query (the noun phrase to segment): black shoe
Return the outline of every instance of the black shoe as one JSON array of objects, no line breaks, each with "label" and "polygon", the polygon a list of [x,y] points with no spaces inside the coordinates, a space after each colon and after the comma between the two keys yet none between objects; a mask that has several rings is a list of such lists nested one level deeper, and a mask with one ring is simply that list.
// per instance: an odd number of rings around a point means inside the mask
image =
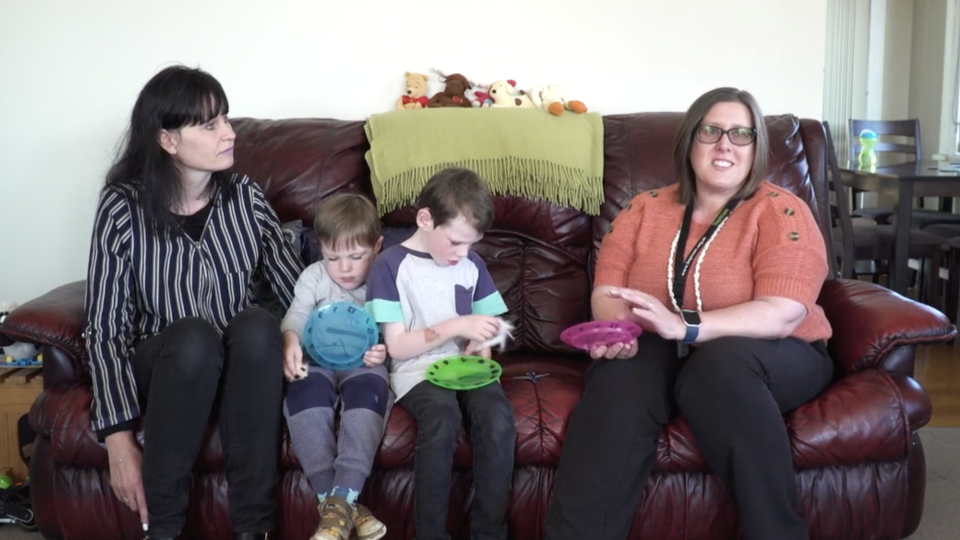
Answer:
[{"label": "black shoe", "polygon": [[268,540],[269,536],[269,533],[234,533],[234,540]]}]

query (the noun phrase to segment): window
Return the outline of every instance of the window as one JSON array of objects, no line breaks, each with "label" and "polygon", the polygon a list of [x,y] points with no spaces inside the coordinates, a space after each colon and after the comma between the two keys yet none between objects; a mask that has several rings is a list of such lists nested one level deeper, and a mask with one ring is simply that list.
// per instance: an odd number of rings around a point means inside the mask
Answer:
[{"label": "window", "polygon": [[960,155],[960,41],[958,41],[956,54],[957,60],[953,79],[954,83],[954,90],[952,116],[951,116],[955,138],[955,153]]},{"label": "window", "polygon": [[952,108],[950,111],[950,120],[952,124],[952,132],[954,136],[953,145],[954,154],[960,155],[960,0],[954,0],[953,6],[954,16],[954,23],[953,32],[955,47],[953,51],[954,56],[954,72],[951,78],[948,74],[945,79],[953,82],[953,93]]}]

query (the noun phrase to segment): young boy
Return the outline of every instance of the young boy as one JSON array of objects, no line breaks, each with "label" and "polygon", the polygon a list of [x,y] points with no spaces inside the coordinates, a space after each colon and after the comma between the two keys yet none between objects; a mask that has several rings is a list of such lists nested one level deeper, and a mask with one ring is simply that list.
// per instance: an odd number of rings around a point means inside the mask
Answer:
[{"label": "young boy", "polygon": [[[496,334],[501,321],[495,316],[506,312],[505,304],[482,260],[471,249],[493,221],[493,200],[487,186],[472,170],[446,169],[431,178],[417,198],[416,231],[408,240],[383,252],[374,263],[369,280],[366,308],[381,326],[391,363],[390,384],[399,403],[415,418],[418,429],[415,455],[414,518],[415,540],[449,539],[446,527],[454,448],[463,418],[467,419],[473,444],[475,496],[471,518],[471,538],[475,540],[503,540],[507,539],[506,510],[509,502],[514,460],[515,432],[512,407],[497,382],[471,391],[452,391],[434,385],[425,379],[426,368],[439,359],[464,354]],[[479,354],[490,357],[488,347]]]},{"label": "young boy", "polygon": [[[386,535],[386,527],[356,501],[369,474],[382,437],[389,398],[388,373],[385,363],[386,347],[379,343],[365,353],[362,366],[348,370],[335,371],[323,368],[311,361],[304,362],[301,339],[304,326],[312,310],[332,302],[347,301],[362,306],[365,298],[367,273],[382,244],[380,222],[373,204],[366,198],[357,194],[336,194],[325,200],[318,209],[314,224],[323,259],[305,269],[295,285],[295,297],[281,324],[284,352],[284,375],[289,382],[283,408],[293,446],[305,473],[319,499],[320,525],[311,540],[348,540],[354,528],[360,540],[377,540]],[[338,400],[342,406],[339,438],[334,432],[334,416]],[[305,379],[301,371],[308,364]]]}]

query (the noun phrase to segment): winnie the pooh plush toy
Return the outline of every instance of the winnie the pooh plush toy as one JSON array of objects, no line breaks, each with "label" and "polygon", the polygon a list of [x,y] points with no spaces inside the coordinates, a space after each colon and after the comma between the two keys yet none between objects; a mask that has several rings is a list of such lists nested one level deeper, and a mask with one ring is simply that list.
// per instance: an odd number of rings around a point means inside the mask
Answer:
[{"label": "winnie the pooh plush toy", "polygon": [[444,90],[434,95],[429,101],[427,105],[428,108],[448,107],[463,107],[468,108],[472,107],[472,103],[466,95],[466,91],[472,87],[468,79],[460,73],[454,73],[449,75],[442,77],[445,84]]},{"label": "winnie the pooh plush toy", "polygon": [[562,114],[565,110],[569,110],[575,113],[581,114],[587,111],[586,105],[581,101],[565,99],[566,91],[565,87],[559,84],[553,84],[535,88],[531,93],[534,102],[541,108],[546,109],[553,115],[558,116]]},{"label": "winnie the pooh plush toy", "polygon": [[428,76],[423,74],[417,73],[405,72],[406,83],[405,84],[405,94],[396,100],[396,110],[412,110],[426,108],[428,103],[428,98],[426,97]]}]

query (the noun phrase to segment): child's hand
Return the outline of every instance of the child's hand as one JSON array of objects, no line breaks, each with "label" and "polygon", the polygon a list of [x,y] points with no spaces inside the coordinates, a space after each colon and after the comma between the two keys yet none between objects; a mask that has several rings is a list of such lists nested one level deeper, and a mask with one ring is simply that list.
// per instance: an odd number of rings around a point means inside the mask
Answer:
[{"label": "child's hand", "polygon": [[460,329],[458,333],[460,336],[474,342],[481,343],[491,338],[497,334],[500,325],[500,321],[497,317],[481,315],[469,315],[460,317]]},{"label": "child's hand", "polygon": [[284,378],[288,381],[292,381],[300,378],[303,362],[303,354],[299,338],[294,332],[288,331],[283,333]]},{"label": "child's hand", "polygon": [[386,345],[382,344],[377,344],[366,351],[363,357],[363,363],[368,367],[373,367],[381,365],[386,361]]},{"label": "child's hand", "polygon": [[490,359],[492,355],[491,347],[478,348],[481,343],[476,341],[471,340],[467,345],[464,351],[464,355],[474,355],[479,356]]}]

